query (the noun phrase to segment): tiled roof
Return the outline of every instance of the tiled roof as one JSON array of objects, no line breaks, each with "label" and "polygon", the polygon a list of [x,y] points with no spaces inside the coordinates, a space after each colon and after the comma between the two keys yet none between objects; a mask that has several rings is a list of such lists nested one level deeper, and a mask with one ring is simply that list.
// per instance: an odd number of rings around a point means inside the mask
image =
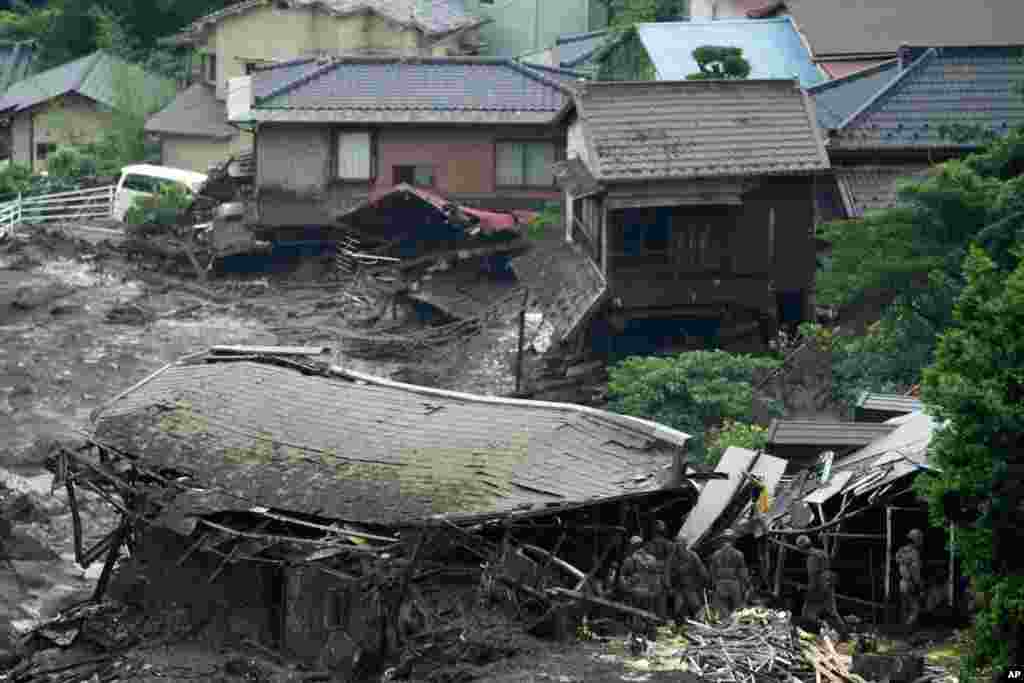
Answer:
[{"label": "tiled roof", "polygon": [[146,132],[158,134],[181,135],[223,139],[228,139],[235,136],[238,131],[227,123],[226,103],[216,98],[214,87],[201,82],[197,82],[179,94],[171,103],[148,119],[145,125]]},{"label": "tiled roof", "polygon": [[998,135],[1004,135],[1016,126],[1024,124],[1024,102],[1015,90],[1015,84],[1024,80],[1024,62],[1020,48],[982,48],[931,48],[926,51],[842,123],[829,145],[844,149],[882,149],[974,147],[979,143],[960,143],[942,139],[938,131],[943,124],[976,124]]},{"label": "tiled roof", "polygon": [[166,97],[165,101],[173,97],[175,89],[173,81],[147,72],[135,65],[102,51],[98,51],[92,54],[31,76],[12,85],[0,100],[0,110],[20,111],[67,93],[75,92],[107,106],[115,108],[119,106],[117,87],[124,87],[126,92],[141,93],[156,97]]},{"label": "tiled roof", "polygon": [[815,57],[894,55],[901,44],[922,45],[1012,45],[1021,43],[1021,28],[1024,24],[1024,3],[1017,0],[787,0],[788,10],[809,42]]},{"label": "tiled roof", "polygon": [[253,75],[253,91],[266,93],[256,98],[252,109],[253,119],[263,121],[386,122],[503,122],[548,123],[569,103],[568,90],[537,70],[505,59],[464,58],[427,58],[405,59],[393,57],[365,58],[352,57],[328,61],[307,72],[297,65],[260,71]]},{"label": "tiled roof", "polygon": [[543,78],[554,81],[562,85],[570,88],[577,87],[580,81],[588,79],[588,75],[581,72],[563,68],[555,68],[537,64],[519,62],[522,66],[535,71]]},{"label": "tiled roof", "polygon": [[36,54],[36,48],[35,43],[28,41],[1,41],[0,46],[0,94],[4,93],[12,84],[25,78],[32,73]]},{"label": "tiled roof", "polygon": [[557,37],[555,51],[561,67],[566,68],[581,67],[593,57],[606,42],[608,34],[607,29],[585,33],[573,34],[564,34]]},{"label": "tiled roof", "polygon": [[773,19],[738,19],[706,20],[637,24],[639,38],[656,70],[659,80],[685,80],[689,75],[700,71],[692,53],[697,47],[709,45],[741,48],[744,56],[751,66],[750,79],[787,79],[798,78],[804,88],[821,82],[825,77],[817,68],[789,18],[784,17]]},{"label": "tiled roof", "polygon": [[767,438],[770,445],[778,445],[865,446],[877,438],[884,436],[896,429],[896,425],[844,422],[828,422],[805,420],[787,420],[775,419],[770,425]]},{"label": "tiled roof", "polygon": [[890,60],[880,65],[844,77],[824,82],[806,89],[814,101],[819,123],[824,132],[837,128],[893,79],[899,74],[898,60]]},{"label": "tiled roof", "polygon": [[241,510],[257,505],[351,521],[391,524],[421,520],[436,514],[456,517],[559,505],[659,490],[671,480],[674,455],[689,437],[657,424],[574,405],[489,398],[400,384],[308,362],[266,357],[217,358],[205,356],[171,365],[96,414],[94,439],[139,458],[145,466],[160,470],[167,468],[193,476],[189,486],[234,495]]},{"label": "tiled roof", "polygon": [[576,99],[588,152],[588,168],[598,181],[632,181],[815,172],[830,167],[809,100],[794,81],[715,81],[598,82],[586,84]]},{"label": "tiled roof", "polygon": [[[403,26],[411,26],[431,35],[444,34],[470,26],[482,24],[485,20],[472,16],[467,12],[464,0],[283,0],[289,7],[296,8],[316,7],[335,15],[347,15],[370,11]],[[269,4],[272,0],[244,0],[217,11],[200,17],[179,34],[170,38],[170,42],[190,42],[203,30],[230,16],[242,14],[254,8]]]},{"label": "tiled roof", "polygon": [[926,164],[904,164],[898,165],[877,166],[873,165],[841,167],[834,167],[836,180],[848,218],[860,218],[868,211],[892,208],[897,204],[898,180],[923,175],[931,168]]}]

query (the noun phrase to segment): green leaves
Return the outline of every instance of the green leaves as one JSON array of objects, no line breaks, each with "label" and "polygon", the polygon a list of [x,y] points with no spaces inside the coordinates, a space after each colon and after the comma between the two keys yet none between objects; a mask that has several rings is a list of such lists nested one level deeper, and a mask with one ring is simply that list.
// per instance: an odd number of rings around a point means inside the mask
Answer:
[{"label": "green leaves", "polygon": [[707,457],[704,432],[720,425],[726,420],[751,422],[754,397],[752,382],[757,374],[776,369],[780,363],[776,360],[728,353],[723,351],[695,351],[662,357],[630,357],[610,368],[609,392],[611,409],[621,413],[658,421],[692,434],[691,451],[700,457]]},{"label": "green leaves", "polygon": [[693,56],[698,65],[699,71],[687,76],[688,80],[746,79],[751,71],[751,66],[742,55],[742,49],[734,47],[710,46],[700,46],[693,51]]}]

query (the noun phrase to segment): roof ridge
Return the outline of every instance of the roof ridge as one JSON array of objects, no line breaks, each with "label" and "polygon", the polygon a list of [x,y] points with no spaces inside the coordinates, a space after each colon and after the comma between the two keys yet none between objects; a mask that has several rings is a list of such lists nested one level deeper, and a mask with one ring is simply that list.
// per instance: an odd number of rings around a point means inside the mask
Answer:
[{"label": "roof ridge", "polygon": [[840,86],[858,79],[874,75],[890,68],[895,65],[898,65],[898,59],[891,59],[883,62],[840,77],[831,79],[807,88],[807,91],[811,94],[816,94],[834,87]]},{"label": "roof ridge", "polygon": [[604,35],[608,33],[610,29],[606,28],[583,33],[564,34],[556,37],[556,45],[564,44],[586,40]]},{"label": "roof ridge", "polygon": [[526,76],[551,87],[572,98],[573,91],[559,82],[545,77],[541,74],[536,72],[516,61],[508,58],[505,63],[508,66]]},{"label": "roof ridge", "polygon": [[265,102],[270,99],[281,95],[300,86],[308,83],[325,74],[338,66],[339,62],[332,60],[328,60],[325,64],[307,74],[304,74],[291,81],[286,82],[275,89],[264,95],[258,97],[254,97],[254,104],[259,104]]},{"label": "roof ridge", "polygon": [[852,124],[859,117],[865,113],[887,95],[910,74],[918,70],[926,62],[937,56],[937,49],[933,47],[927,49],[921,56],[896,76],[842,122],[835,130],[841,130]]},{"label": "roof ridge", "polygon": [[82,87],[102,59],[107,56],[101,48],[91,54],[81,59],[86,60],[93,60],[83,71],[81,75],[76,81],[68,90],[71,91],[80,91]]}]

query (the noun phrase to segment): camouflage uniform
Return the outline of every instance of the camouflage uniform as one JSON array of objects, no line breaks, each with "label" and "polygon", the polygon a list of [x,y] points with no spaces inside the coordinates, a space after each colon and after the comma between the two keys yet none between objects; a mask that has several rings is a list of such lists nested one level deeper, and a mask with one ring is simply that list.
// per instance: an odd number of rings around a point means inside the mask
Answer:
[{"label": "camouflage uniform", "polygon": [[682,538],[677,545],[669,570],[669,590],[674,599],[673,614],[679,620],[697,617],[705,604],[702,595],[705,588],[710,582],[708,572],[699,555],[688,547],[688,539]]},{"label": "camouflage uniform", "polygon": [[662,616],[666,613],[664,604],[666,595],[664,588],[665,562],[656,557],[648,543],[636,548],[623,564],[620,573],[622,590],[634,606]]},{"label": "camouflage uniform", "polygon": [[729,530],[724,534],[725,544],[710,557],[710,571],[715,590],[713,606],[721,617],[728,617],[736,610],[742,608],[749,578],[744,555],[732,545],[735,534]]},{"label": "camouflage uniform", "polygon": [[900,589],[902,614],[906,625],[916,625],[920,613],[923,590],[923,584],[921,575],[922,561],[920,552],[923,536],[919,530],[914,529],[907,535],[911,542],[898,550],[895,559],[900,576]]},{"label": "camouflage uniform", "polygon": [[837,609],[835,597],[836,574],[830,570],[830,557],[821,549],[812,547],[809,537],[802,536],[797,539],[797,545],[807,553],[807,587],[802,614],[803,618],[816,622],[824,620],[841,633],[846,631],[846,625]]}]

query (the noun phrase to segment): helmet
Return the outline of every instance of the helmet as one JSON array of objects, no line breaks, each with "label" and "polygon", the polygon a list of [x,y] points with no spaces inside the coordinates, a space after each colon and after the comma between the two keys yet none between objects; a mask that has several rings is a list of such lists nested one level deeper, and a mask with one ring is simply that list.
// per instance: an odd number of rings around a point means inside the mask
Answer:
[{"label": "helmet", "polygon": [[639,536],[632,536],[630,539],[630,544],[631,546],[640,545],[643,541],[643,539]]},{"label": "helmet", "polygon": [[911,530],[908,534],[908,539],[915,542],[921,542],[923,539],[923,534],[921,530],[915,528]]},{"label": "helmet", "polygon": [[796,539],[796,544],[799,548],[804,549],[812,545],[810,538],[806,535],[801,535]]},{"label": "helmet", "polygon": [[729,528],[722,533],[721,538],[728,541],[734,540],[736,536],[736,532],[731,528]]},{"label": "helmet", "polygon": [[657,520],[654,525],[654,529],[656,533],[663,535],[667,534],[667,527],[666,523],[662,520]]}]

